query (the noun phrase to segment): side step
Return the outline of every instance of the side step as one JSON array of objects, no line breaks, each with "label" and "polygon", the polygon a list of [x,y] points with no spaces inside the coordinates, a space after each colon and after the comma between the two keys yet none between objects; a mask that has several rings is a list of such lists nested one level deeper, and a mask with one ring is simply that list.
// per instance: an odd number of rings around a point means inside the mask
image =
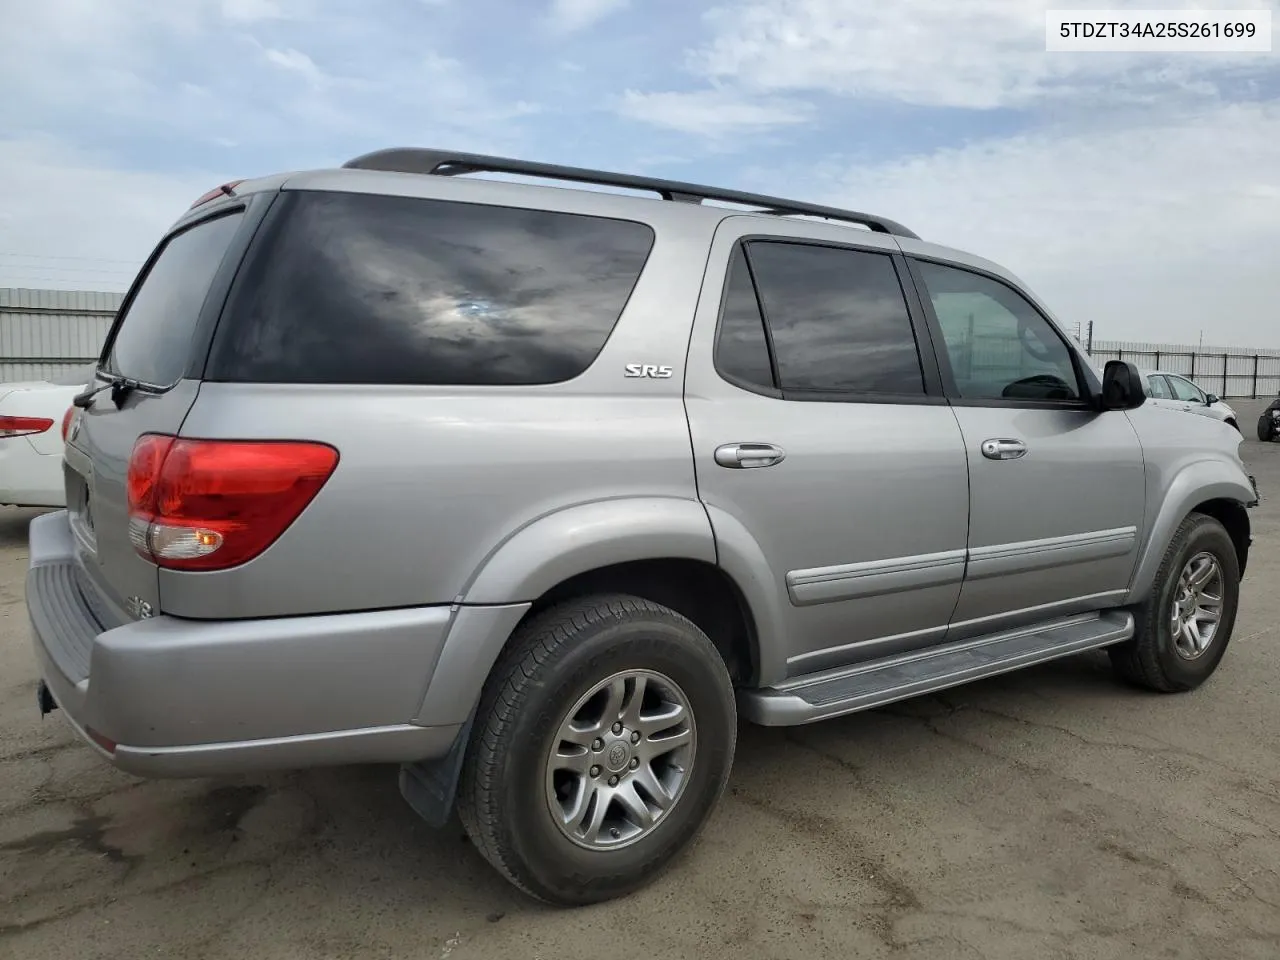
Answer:
[{"label": "side step", "polygon": [[792,680],[775,687],[740,692],[738,706],[743,717],[766,727],[802,724],[887,705],[894,702],[1128,640],[1134,635],[1133,614],[1119,610],[1065,619],[938,646]]}]

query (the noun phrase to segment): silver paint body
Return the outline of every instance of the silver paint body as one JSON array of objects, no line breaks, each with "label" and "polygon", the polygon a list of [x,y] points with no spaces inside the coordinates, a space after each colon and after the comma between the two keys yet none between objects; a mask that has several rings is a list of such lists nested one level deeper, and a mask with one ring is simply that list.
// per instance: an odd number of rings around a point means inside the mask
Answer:
[{"label": "silver paint body", "polygon": [[[66,452],[68,508],[33,522],[28,593],[42,673],[70,722],[118,742],[113,763],[146,775],[194,775],[323,763],[419,760],[443,755],[468,719],[499,651],[535,599],[572,576],[624,561],[677,558],[718,565],[741,591],[759,639],[756,691],[743,691],[746,715],[767,723],[801,722],[784,692],[807,677],[841,675],[877,658],[909,657],[951,640],[1006,644],[1044,626],[1072,650],[1122,638],[1132,619],[1107,612],[1143,598],[1176,525],[1209,498],[1253,499],[1234,431],[1206,418],[1171,418],[1150,404],[1128,413],[923,403],[796,403],[745,392],[715,373],[712,353],[726,265],[735,240],[747,235],[816,240],[927,256],[1001,275],[1050,315],[1006,270],[958,251],[854,228],[587,191],[477,180],[344,170],[293,174],[241,185],[238,191],[341,190],[530,207],[643,221],[657,233],[653,251],[623,315],[594,364],[572,381],[548,386],[473,388],[232,384],[183,380],[163,394],[134,393],[119,411],[105,400],[79,416]],[[134,553],[126,536],[125,474],[134,439],[145,430],[202,438],[295,438],[328,442],[342,452],[338,470],[280,540],[244,566],[211,574],[160,570]],[[759,443],[783,454],[765,469],[725,469],[723,446]],[[1014,438],[1026,452],[992,461],[980,449],[991,438]],[[92,490],[92,530],[81,509],[84,490]],[[134,620],[138,604],[149,604],[155,615]]]}]

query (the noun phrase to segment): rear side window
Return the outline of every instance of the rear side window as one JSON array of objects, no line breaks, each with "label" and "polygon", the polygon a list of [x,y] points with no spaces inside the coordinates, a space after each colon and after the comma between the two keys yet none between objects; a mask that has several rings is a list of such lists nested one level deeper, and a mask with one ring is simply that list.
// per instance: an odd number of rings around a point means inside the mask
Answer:
[{"label": "rear side window", "polygon": [[718,370],[728,380],[746,388],[761,388],[776,391],[763,319],[755,290],[742,248],[738,246],[730,263],[715,353],[715,362]]},{"label": "rear side window", "polygon": [[376,195],[286,192],[251,254],[217,336],[206,376],[213,380],[267,382],[450,385],[550,384],[576,377],[592,363],[612,331],[641,272],[653,242],[653,231],[644,224],[561,213]]},{"label": "rear side window", "polygon": [[923,374],[906,300],[891,257],[884,254],[790,242],[754,241],[748,244],[748,254],[774,349],[781,389],[787,394],[923,395]]},{"label": "rear side window", "polygon": [[1150,391],[1152,397],[1158,399],[1172,399],[1172,395],[1167,382],[1163,376],[1154,375],[1149,377]]},{"label": "rear side window", "polygon": [[242,221],[242,211],[199,223],[172,236],[165,242],[115,330],[105,362],[106,371],[151,385],[168,387],[179,380],[185,372],[190,358],[192,336],[214,277]]}]

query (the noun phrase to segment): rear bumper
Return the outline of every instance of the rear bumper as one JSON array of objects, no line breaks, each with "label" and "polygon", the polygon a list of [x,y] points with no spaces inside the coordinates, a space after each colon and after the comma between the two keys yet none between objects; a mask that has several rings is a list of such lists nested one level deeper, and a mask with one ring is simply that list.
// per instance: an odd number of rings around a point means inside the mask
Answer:
[{"label": "rear bumper", "polygon": [[[369,762],[411,762],[441,757],[449,751],[479,691],[462,691],[437,672],[451,627],[455,611],[446,606],[262,620],[193,621],[161,616],[108,628],[96,619],[83,591],[92,588],[78,567],[65,510],[32,521],[26,594],[39,670],[61,712],[82,737],[119,768],[144,776],[200,776],[266,769]],[[503,630],[520,610],[495,608],[479,618]],[[451,689],[458,707],[441,710],[441,696],[424,703],[427,685]],[[454,650],[444,660],[446,665],[460,659]]]}]

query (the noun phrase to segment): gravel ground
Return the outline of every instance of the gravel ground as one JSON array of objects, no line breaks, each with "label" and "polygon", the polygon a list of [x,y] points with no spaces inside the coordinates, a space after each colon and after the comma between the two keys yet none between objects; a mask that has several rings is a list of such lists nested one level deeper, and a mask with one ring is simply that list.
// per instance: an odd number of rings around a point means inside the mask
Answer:
[{"label": "gravel ground", "polygon": [[[694,852],[655,886],[623,902],[568,913],[525,902],[482,862],[454,828],[436,833],[417,821],[398,796],[393,768],[332,769],[222,781],[137,781],[100,763],[56,717],[37,718],[22,585],[30,511],[0,509],[0,958],[329,958],[348,957],[609,959],[798,957],[1038,958],[1275,958],[1280,955],[1280,626],[1280,500],[1265,499],[1253,517],[1256,542],[1231,650],[1214,680],[1193,694],[1162,698],[1114,684],[1102,655],[1088,655],[881,710],[790,731],[744,727],[730,791]],[[1243,448],[1264,494],[1280,490],[1280,444]]]}]

